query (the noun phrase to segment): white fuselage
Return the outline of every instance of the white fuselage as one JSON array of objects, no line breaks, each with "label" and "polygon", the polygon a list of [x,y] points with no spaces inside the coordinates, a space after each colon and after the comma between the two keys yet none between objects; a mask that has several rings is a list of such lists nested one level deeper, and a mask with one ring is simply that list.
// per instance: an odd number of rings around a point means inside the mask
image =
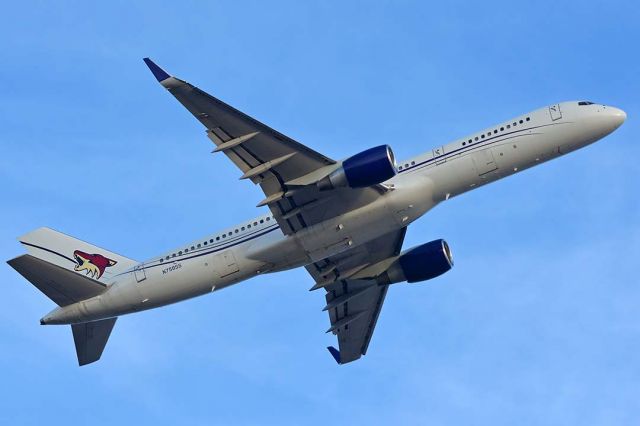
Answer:
[{"label": "white fuselage", "polygon": [[44,324],[65,324],[97,320],[162,306],[218,290],[260,274],[307,265],[409,225],[440,202],[485,184],[557,157],[592,143],[612,132],[623,122],[626,116],[621,110],[597,104],[581,105],[576,102],[565,102],[540,109],[457,140],[405,161],[398,165],[399,173],[384,184],[392,188],[370,204],[302,230],[292,235],[285,236],[271,215],[262,216],[193,242],[144,262],[132,270],[116,276],[104,293],[90,299],[56,309],[42,319]]}]

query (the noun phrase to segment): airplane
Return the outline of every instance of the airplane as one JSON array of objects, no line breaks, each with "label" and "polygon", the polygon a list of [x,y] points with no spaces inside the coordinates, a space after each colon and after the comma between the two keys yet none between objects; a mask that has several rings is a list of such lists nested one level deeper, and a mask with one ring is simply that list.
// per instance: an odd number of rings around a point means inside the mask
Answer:
[{"label": "airplane", "polygon": [[256,207],[266,206],[270,212],[139,262],[48,228],[39,228],[19,238],[27,252],[7,263],[59,306],[39,320],[42,325],[71,324],[79,366],[99,360],[118,316],[155,308],[217,291],[259,275],[305,266],[314,283],[310,290],[323,291],[330,325],[327,331],[337,336],[338,347],[327,347],[337,364],[347,364],[365,355],[390,285],[403,282],[414,283],[435,279],[453,267],[452,251],[445,240],[439,239],[402,250],[407,227],[442,201],[587,146],[616,130],[627,118],[622,109],[586,101],[570,101],[553,104],[513,118],[461,138],[399,163],[389,145],[376,146],[342,160],[331,159],[263,124],[183,80],[169,74],[148,58],[143,59],[157,81],[203,124],[216,152],[224,155],[240,169],[240,178],[259,185],[265,197]]}]

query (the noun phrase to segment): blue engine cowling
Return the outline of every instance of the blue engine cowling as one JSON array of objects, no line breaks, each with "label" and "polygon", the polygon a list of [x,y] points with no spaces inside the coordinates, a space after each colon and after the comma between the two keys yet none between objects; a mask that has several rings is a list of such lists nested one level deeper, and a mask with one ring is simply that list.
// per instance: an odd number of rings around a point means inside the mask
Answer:
[{"label": "blue engine cowling", "polygon": [[394,176],[397,172],[394,154],[389,145],[383,145],[371,148],[357,154],[343,161],[342,166],[318,182],[318,189],[325,190],[339,187],[362,188],[378,184],[387,180]]},{"label": "blue engine cowling", "polygon": [[450,270],[453,265],[453,258],[449,247],[445,240],[439,239],[421,245],[408,250],[400,255],[397,261],[393,263],[383,276],[381,283],[393,283],[405,281],[412,283],[428,280],[439,276]]}]

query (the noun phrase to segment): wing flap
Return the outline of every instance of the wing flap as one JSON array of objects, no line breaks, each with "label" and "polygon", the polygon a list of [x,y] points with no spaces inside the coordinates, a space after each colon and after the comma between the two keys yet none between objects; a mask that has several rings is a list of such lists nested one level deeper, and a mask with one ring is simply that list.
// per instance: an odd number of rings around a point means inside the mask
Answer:
[{"label": "wing flap", "polygon": [[[345,293],[340,296],[330,298],[325,306],[322,310],[325,311],[335,308],[337,308],[342,305],[356,297],[370,290],[374,286],[368,286],[360,289],[357,289],[349,293]],[[327,293],[327,298],[329,298],[329,293]]]}]

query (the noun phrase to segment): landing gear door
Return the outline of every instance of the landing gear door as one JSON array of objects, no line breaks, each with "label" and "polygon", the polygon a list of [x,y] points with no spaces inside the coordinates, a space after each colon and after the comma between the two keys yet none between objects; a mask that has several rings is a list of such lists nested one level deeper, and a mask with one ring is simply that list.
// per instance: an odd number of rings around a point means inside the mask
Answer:
[{"label": "landing gear door", "polygon": [[551,118],[552,122],[562,118],[562,115],[559,104],[555,104],[550,106],[549,107],[549,111]]}]

